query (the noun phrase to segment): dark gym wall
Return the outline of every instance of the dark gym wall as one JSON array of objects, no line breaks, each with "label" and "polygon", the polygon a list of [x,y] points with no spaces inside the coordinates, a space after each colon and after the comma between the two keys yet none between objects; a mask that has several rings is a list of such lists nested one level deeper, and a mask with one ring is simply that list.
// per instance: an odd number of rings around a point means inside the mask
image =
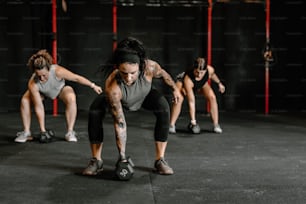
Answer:
[{"label": "dark gym wall", "polygon": [[302,113],[306,113],[306,35],[305,29],[306,21],[305,13],[306,9],[306,1],[291,1],[281,1],[274,4],[276,4],[271,11],[271,30],[272,34],[271,38],[272,40],[271,44],[273,50],[275,61],[271,69],[271,112],[276,113],[297,112]]},{"label": "dark gym wall", "polygon": [[265,43],[265,9],[264,4],[238,3],[216,3],[213,8],[213,51],[212,55],[214,64],[221,78],[225,79],[226,93],[221,97],[224,103],[222,107],[228,110],[236,110],[248,112],[263,112],[264,102],[264,69],[263,50]]},{"label": "dark gym wall", "polygon": [[6,31],[7,31],[7,26],[8,17],[5,12],[4,6],[0,4],[0,53],[0,96],[2,96],[3,100],[0,100],[0,112],[3,112],[7,111],[7,103],[8,87],[7,89],[8,74],[7,63],[8,65],[7,56],[8,58],[7,52],[8,54],[8,43]]},{"label": "dark gym wall", "polygon": [[[231,1],[235,3],[223,3],[215,2],[213,6],[212,63],[227,89],[224,95],[217,94],[220,111],[264,112],[264,67],[263,50],[265,46],[265,3],[244,3],[240,1]],[[173,77],[191,63],[195,56],[207,56],[207,7],[185,7],[179,6],[157,7],[147,7],[140,5],[126,7],[118,5],[118,41],[127,36],[137,37],[145,43],[150,57],[159,62]],[[0,64],[1,68],[0,85],[0,94],[5,97],[0,102],[0,112],[19,111],[20,96],[24,93],[30,73],[25,65],[29,56],[39,49],[45,48],[51,52],[51,3],[47,0],[40,1],[0,1]],[[275,60],[272,64],[270,72],[270,113],[287,112],[305,112],[305,32],[303,28],[305,24],[305,3],[301,1],[283,1],[279,3],[271,2],[271,43]],[[68,1],[68,9],[66,13],[62,11],[60,1],[58,1],[58,63],[77,73],[81,74],[99,83],[101,77],[97,72],[99,68],[111,54],[113,37],[112,30],[112,6],[110,1]],[[86,111],[95,94],[89,88],[73,83],[78,99],[78,108]],[[169,91],[158,79],[155,85],[161,87],[165,93],[169,95]],[[46,110],[52,110],[51,101],[47,101]],[[63,110],[61,102],[59,111]],[[202,103],[200,109],[206,107]],[[211,85],[216,89],[215,83]]]},{"label": "dark gym wall", "polygon": [[1,43],[0,49],[1,59],[0,63],[1,67],[1,91],[2,100],[0,100],[0,109],[2,112],[19,110],[19,104],[21,96],[26,90],[27,82],[31,74],[25,65],[26,65],[28,58],[31,54],[39,49],[50,49],[50,42],[51,38],[50,27],[50,4],[41,0],[39,3],[24,1],[0,1],[0,13],[1,37],[0,41]]},{"label": "dark gym wall", "polygon": [[[101,85],[102,84],[100,72],[100,68],[112,52],[112,41],[113,37],[112,30],[112,8],[110,4],[102,4],[97,1],[70,1],[67,12],[63,12],[59,5],[58,14],[58,50],[59,60],[61,60],[57,63],[62,65],[76,73],[80,74]],[[90,104],[96,95],[90,88],[74,83],[69,83],[75,90],[77,94],[78,106],[79,110],[88,110]]]}]

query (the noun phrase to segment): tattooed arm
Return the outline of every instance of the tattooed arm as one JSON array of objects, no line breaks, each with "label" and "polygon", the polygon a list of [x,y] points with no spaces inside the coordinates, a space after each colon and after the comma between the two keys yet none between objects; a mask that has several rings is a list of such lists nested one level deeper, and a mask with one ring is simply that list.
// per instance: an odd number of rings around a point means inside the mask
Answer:
[{"label": "tattooed arm", "polygon": [[170,87],[172,88],[174,99],[174,101],[176,104],[180,96],[180,92],[171,76],[156,62],[151,60],[147,60],[147,64],[146,69],[149,73],[151,73],[153,78],[163,78],[164,82]]},{"label": "tattooed arm", "polygon": [[114,121],[114,126],[117,146],[121,160],[123,160],[126,158],[125,153],[126,148],[127,132],[126,122],[121,102],[122,94],[120,89],[114,77],[113,73],[106,82],[106,86],[105,90],[110,106],[111,113]]}]

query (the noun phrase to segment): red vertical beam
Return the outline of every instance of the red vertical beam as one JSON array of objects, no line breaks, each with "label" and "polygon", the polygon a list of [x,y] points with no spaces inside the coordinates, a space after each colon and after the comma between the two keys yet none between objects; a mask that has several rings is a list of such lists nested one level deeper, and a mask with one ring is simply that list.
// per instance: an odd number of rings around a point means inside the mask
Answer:
[{"label": "red vertical beam", "polygon": [[207,64],[211,64],[212,57],[211,56],[212,40],[212,0],[209,0],[208,3],[209,3],[208,8],[208,16],[207,27],[208,25],[207,30]]},{"label": "red vertical beam", "polygon": [[[270,60],[266,59],[265,64],[265,114],[268,114],[269,112],[269,61]],[[266,46],[268,46],[270,42],[270,0],[266,0],[266,24],[265,22],[266,30]]]},{"label": "red vertical beam", "polygon": [[[56,0],[52,0],[52,31],[53,35],[52,44],[52,49],[53,63],[56,64],[57,64],[57,14],[56,10],[57,8],[57,4]],[[58,103],[57,99],[54,99],[53,102],[53,116],[57,116],[58,112]]]},{"label": "red vertical beam", "polygon": [[112,9],[113,17],[113,50],[115,50],[117,46],[117,7],[116,0],[113,0],[113,5]]},{"label": "red vertical beam", "polygon": [[[212,12],[213,4],[212,0],[208,0],[208,6],[207,27],[208,25],[207,30],[207,64],[211,65],[212,59],[212,27]],[[210,105],[208,101],[207,104],[207,112],[210,113]],[[211,84],[210,78],[208,81],[209,84]]]}]

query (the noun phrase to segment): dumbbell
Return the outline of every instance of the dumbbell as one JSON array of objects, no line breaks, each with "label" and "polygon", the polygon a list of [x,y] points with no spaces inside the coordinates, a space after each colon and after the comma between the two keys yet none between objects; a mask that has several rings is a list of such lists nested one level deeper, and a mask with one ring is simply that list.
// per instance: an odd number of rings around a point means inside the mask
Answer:
[{"label": "dumbbell", "polygon": [[134,171],[133,166],[134,168],[134,164],[129,156],[126,160],[118,160],[117,165],[116,163],[116,168],[115,172],[118,179],[121,180],[125,181],[129,180],[133,177]]},{"label": "dumbbell", "polygon": [[194,125],[190,123],[189,123],[188,127],[187,127],[190,132],[194,134],[199,134],[201,131],[201,129],[199,125],[198,124]]},{"label": "dumbbell", "polygon": [[52,139],[55,135],[54,131],[50,130],[45,131],[47,132],[41,132],[39,136],[39,142],[42,143],[48,143],[52,142]]}]

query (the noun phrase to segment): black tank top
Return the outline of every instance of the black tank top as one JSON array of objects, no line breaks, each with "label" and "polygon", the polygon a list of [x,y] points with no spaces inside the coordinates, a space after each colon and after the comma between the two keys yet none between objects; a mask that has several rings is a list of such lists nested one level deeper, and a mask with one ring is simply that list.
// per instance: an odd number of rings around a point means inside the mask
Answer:
[{"label": "black tank top", "polygon": [[208,80],[208,69],[205,74],[201,80],[199,81],[196,80],[194,74],[192,70],[192,72],[188,72],[187,74],[190,78],[192,81],[194,85],[193,90],[196,91],[203,87],[204,85]]}]

